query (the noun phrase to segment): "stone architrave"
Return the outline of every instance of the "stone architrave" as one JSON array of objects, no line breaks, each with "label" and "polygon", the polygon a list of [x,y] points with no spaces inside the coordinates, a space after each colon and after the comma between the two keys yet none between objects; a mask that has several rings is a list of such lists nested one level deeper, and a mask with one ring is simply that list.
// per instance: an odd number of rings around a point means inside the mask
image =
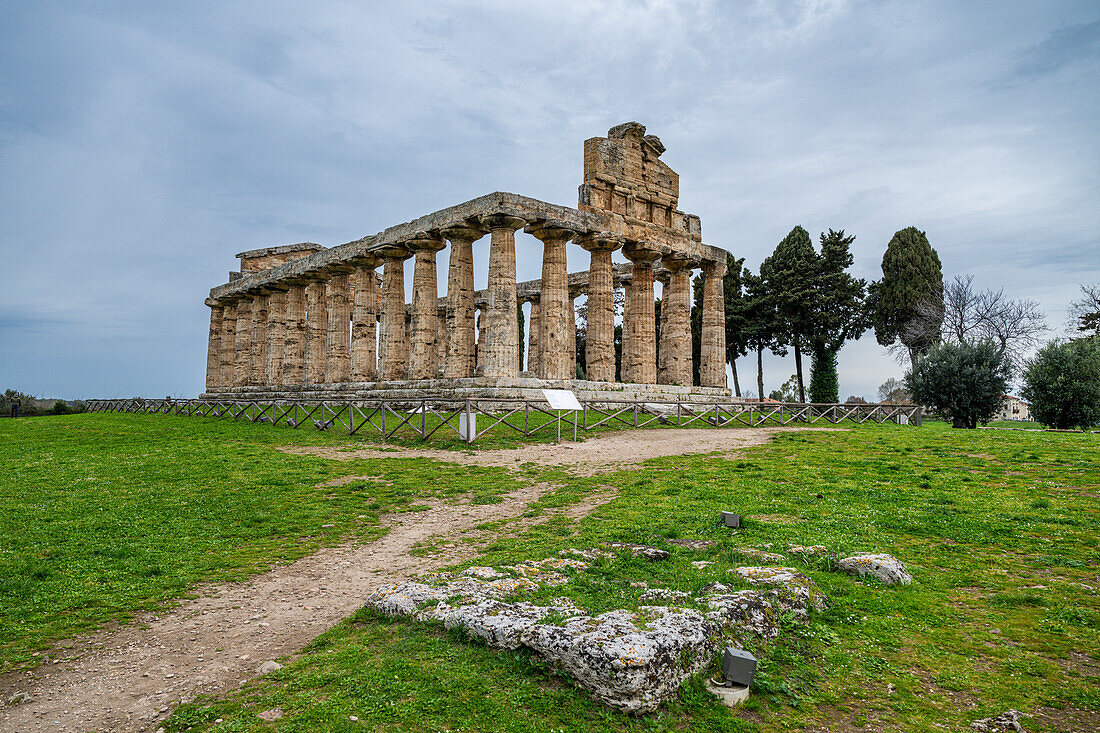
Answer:
[{"label": "stone architrave", "polygon": [[474,280],[472,244],[486,234],[483,230],[472,226],[457,226],[444,229],[441,234],[451,243],[448,267],[448,283],[446,313],[446,353],[444,367],[444,376],[450,378],[472,377],[476,366],[474,357],[475,349]]},{"label": "stone architrave", "polygon": [[577,233],[573,230],[553,222],[543,222],[529,227],[525,230],[543,242],[542,278],[538,320],[532,316],[533,325],[538,324],[536,337],[539,348],[534,361],[529,357],[528,370],[545,379],[575,379],[575,316],[569,296],[566,245]]},{"label": "stone architrave", "polygon": [[252,311],[253,298],[246,296],[238,301],[237,310],[233,383],[235,387],[247,386],[249,377],[249,365],[251,353]]},{"label": "stone architrave", "polygon": [[667,255],[662,261],[668,271],[669,282],[662,307],[662,331],[661,346],[662,362],[665,368],[661,383],[685,386],[692,386],[692,351],[690,317],[690,274],[694,259],[681,255]]},{"label": "stone architrave", "polygon": [[537,295],[528,297],[531,304],[528,331],[527,361],[526,370],[534,376],[540,373],[542,355],[540,339],[542,327],[541,298]]},{"label": "stone architrave", "polygon": [[299,385],[305,382],[304,370],[306,351],[306,318],[307,286],[300,283],[291,284],[286,296],[284,354],[283,364],[282,385]]},{"label": "stone architrave", "polygon": [[438,323],[438,303],[436,253],[446,245],[441,237],[424,235],[404,242],[405,246],[415,253],[411,318],[411,337],[409,349],[409,379],[419,380],[436,378]]},{"label": "stone architrave", "polygon": [[656,364],[655,316],[653,263],[661,254],[660,249],[650,243],[642,242],[629,242],[624,246],[623,253],[633,264],[631,283],[627,293],[628,306],[624,313],[622,363],[622,382],[653,384],[657,383]]},{"label": "stone architrave", "polygon": [[307,348],[305,364],[305,384],[320,384],[324,382],[326,370],[326,346],[328,325],[326,287],[325,279],[319,278],[310,282],[307,286],[307,318],[306,338]]},{"label": "stone architrave", "polygon": [[375,269],[381,261],[376,259],[361,259],[357,264],[354,276],[354,288],[352,318],[351,351],[351,382],[374,382],[377,378],[377,333],[378,283]]},{"label": "stone architrave", "polygon": [[351,301],[349,266],[333,271],[326,287],[326,300],[327,316],[325,382],[330,383],[345,383],[350,381],[350,343]]},{"label": "stone architrave", "polygon": [[519,359],[516,277],[515,231],[526,224],[522,218],[504,215],[492,215],[480,218],[481,224],[491,232],[489,264],[486,341],[482,360],[484,377],[517,377]]},{"label": "stone architrave", "polygon": [[266,371],[267,323],[268,315],[267,310],[268,294],[259,294],[254,297],[252,311],[252,326],[250,344],[251,353],[250,354],[248,384],[257,386],[265,384]]},{"label": "stone architrave", "polygon": [[407,249],[399,245],[389,245],[378,252],[384,261],[382,291],[382,331],[380,344],[381,356],[381,381],[398,381],[406,378],[408,368],[409,350],[406,322],[404,287],[404,261],[412,255]]},{"label": "stone architrave", "polygon": [[727,268],[726,261],[704,261],[703,266],[703,293],[700,356],[700,384],[704,387],[726,388],[725,351],[725,326],[723,278]]},{"label": "stone architrave", "polygon": [[221,353],[220,342],[222,335],[222,325],[225,307],[220,304],[210,305],[210,320],[208,336],[208,346],[206,376],[205,382],[207,391],[211,391],[218,386],[219,369]]},{"label": "stone architrave", "polygon": [[615,382],[613,282],[611,253],[622,246],[622,239],[608,231],[594,235],[587,235],[578,239],[578,244],[590,253],[591,262],[589,272],[586,344],[586,378],[591,381]]},{"label": "stone architrave", "polygon": [[283,364],[285,353],[287,291],[273,289],[268,297],[267,344],[266,349],[265,384],[272,386],[278,386],[282,384],[283,372]]},{"label": "stone architrave", "polygon": [[234,370],[236,347],[237,301],[233,300],[225,304],[222,321],[222,333],[220,341],[219,372],[217,386],[222,389],[231,388],[234,384]]}]

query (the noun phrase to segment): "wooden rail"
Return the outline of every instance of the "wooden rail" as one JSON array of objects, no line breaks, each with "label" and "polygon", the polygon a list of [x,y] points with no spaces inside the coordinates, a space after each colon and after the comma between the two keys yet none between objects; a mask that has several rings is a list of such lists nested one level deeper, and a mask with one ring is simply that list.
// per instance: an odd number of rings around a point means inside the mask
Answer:
[{"label": "wooden rail", "polygon": [[560,441],[563,426],[573,439],[606,425],[621,428],[643,428],[660,424],[678,427],[738,425],[749,426],[854,422],[894,423],[921,426],[922,414],[920,406],[888,404],[834,404],[723,402],[595,400],[582,402],[581,411],[553,410],[545,400],[488,398],[399,400],[372,399],[323,401],[167,399],[126,398],[88,400],[88,412],[127,412],[216,417],[297,428],[305,426],[321,430],[339,428],[351,435],[364,431],[387,440],[402,431],[426,440],[438,432],[448,435],[452,432],[468,444],[499,426],[529,437],[543,431],[554,432]]}]

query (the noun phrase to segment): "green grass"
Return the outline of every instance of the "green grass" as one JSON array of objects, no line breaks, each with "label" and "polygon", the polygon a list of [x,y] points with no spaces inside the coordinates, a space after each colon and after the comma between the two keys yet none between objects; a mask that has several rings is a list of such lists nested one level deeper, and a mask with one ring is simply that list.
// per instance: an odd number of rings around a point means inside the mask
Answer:
[{"label": "green grass", "polygon": [[[531,515],[578,500],[607,484],[621,495],[580,522],[561,517],[492,543],[475,564],[507,564],[611,540],[650,542],[673,550],[672,560],[656,563],[624,557],[598,563],[565,586],[530,596],[567,595],[592,612],[638,605],[640,592],[629,581],[690,591],[719,578],[728,582],[738,546],[824,544],[837,556],[861,550],[890,552],[907,563],[916,580],[909,588],[887,588],[831,572],[831,558],[789,562],[811,575],[833,606],[771,644],[753,644],[761,665],[746,709],[723,709],[693,680],[658,714],[632,718],[602,706],[526,653],[502,653],[435,627],[359,613],[321,637],[285,668],[224,697],[182,705],[167,723],[168,730],[254,731],[281,730],[741,731],[898,729],[908,731],[963,730],[969,721],[1014,707],[1026,712],[1029,731],[1096,729],[1100,716],[1100,531],[1100,435],[867,426],[840,432],[788,433],[735,459],[684,455],[652,460],[637,468],[586,479],[559,468],[525,467],[521,476],[413,459],[384,458],[347,462],[284,455],[271,445],[350,442],[337,435],[180,417],[90,415],[22,421],[17,435],[0,422],[0,449],[5,471],[0,576],[25,591],[1,595],[3,653],[12,664],[33,647],[180,593],[197,579],[240,574],[348,535],[373,536],[378,511],[411,506],[431,491],[471,497],[476,491],[504,492],[521,481],[547,481],[560,486],[531,509]],[[359,500],[362,489],[315,489],[317,483],[346,474],[381,476],[388,491]],[[736,535],[716,524],[716,512],[732,507],[748,517]],[[716,548],[698,553],[666,544],[676,536],[718,540]],[[111,558],[89,552],[92,547],[133,547],[133,557]],[[273,724],[254,714],[279,705],[286,715]],[[251,527],[243,517],[266,510],[273,519]],[[701,572],[689,565],[700,558],[717,563]],[[164,572],[142,576],[151,558]],[[58,514],[40,527],[31,519]]]}]

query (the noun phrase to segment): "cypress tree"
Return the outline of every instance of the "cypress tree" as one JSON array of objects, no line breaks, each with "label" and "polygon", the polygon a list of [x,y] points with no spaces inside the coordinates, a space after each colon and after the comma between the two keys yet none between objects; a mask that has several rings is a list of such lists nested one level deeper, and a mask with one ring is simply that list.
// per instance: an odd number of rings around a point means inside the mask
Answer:
[{"label": "cypress tree", "polygon": [[802,363],[802,346],[807,340],[811,327],[811,305],[815,296],[815,285],[817,266],[817,257],[808,231],[797,225],[777,246],[772,255],[764,260],[760,269],[760,274],[774,299],[781,329],[785,343],[793,346],[796,366],[799,400],[805,403],[805,390]]},{"label": "cypress tree", "polygon": [[845,341],[859,338],[870,326],[870,313],[867,306],[866,281],[852,276],[846,271],[854,261],[849,248],[856,237],[832,229],[820,235],[821,251],[817,258],[817,269],[813,296],[809,304],[809,341],[811,349],[811,368],[810,401],[817,403],[839,403],[837,365],[837,356]]},{"label": "cypress tree", "polygon": [[[938,255],[929,243],[925,233],[912,226],[895,233],[888,245],[882,261],[883,280],[873,285],[872,298],[875,304],[873,323],[878,343],[888,347],[898,341],[908,350],[911,364],[915,369],[917,357],[936,343],[943,318],[943,287],[942,268]],[[939,318],[929,322],[928,312],[939,314]]]}]

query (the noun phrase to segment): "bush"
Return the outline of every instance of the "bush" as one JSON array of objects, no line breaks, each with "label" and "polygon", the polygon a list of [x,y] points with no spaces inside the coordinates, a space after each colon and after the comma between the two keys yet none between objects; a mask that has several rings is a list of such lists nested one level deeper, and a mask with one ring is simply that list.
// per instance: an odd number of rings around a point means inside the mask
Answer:
[{"label": "bush", "polygon": [[1058,429],[1085,428],[1100,424],[1100,338],[1093,337],[1069,342],[1052,342],[1039,351],[1035,358],[1025,367],[1023,397],[1030,402],[1032,416],[1045,425]]},{"label": "bush", "polygon": [[12,389],[7,389],[0,397],[0,416],[7,417],[11,416],[12,404],[19,404],[19,416],[35,416],[41,414],[34,397],[17,391]]},{"label": "bush", "polygon": [[939,344],[918,358],[912,371],[905,375],[905,383],[917,403],[949,417],[956,428],[975,428],[978,423],[986,423],[998,411],[1010,374],[1010,369],[1003,353],[992,342],[980,342],[976,344]]}]

